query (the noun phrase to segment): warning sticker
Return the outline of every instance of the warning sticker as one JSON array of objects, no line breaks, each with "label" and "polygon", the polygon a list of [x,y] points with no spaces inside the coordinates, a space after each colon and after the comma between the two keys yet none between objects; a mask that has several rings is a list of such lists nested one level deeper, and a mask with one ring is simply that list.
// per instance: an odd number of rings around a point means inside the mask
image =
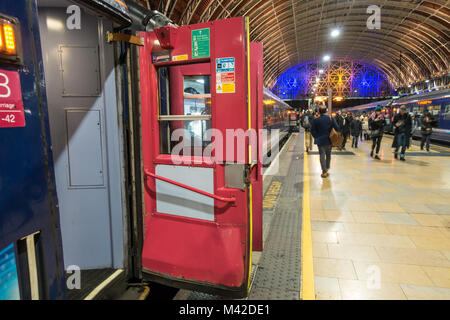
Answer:
[{"label": "warning sticker", "polygon": [[233,72],[225,72],[223,73],[219,73],[221,76],[221,82],[235,82],[235,73]]},{"label": "warning sticker", "polygon": [[227,58],[216,58],[216,93],[235,93],[235,57],[229,57]]},{"label": "warning sticker", "polygon": [[186,54],[182,55],[180,55],[174,56],[172,57],[172,61],[181,61],[186,60],[188,59],[188,55]]}]

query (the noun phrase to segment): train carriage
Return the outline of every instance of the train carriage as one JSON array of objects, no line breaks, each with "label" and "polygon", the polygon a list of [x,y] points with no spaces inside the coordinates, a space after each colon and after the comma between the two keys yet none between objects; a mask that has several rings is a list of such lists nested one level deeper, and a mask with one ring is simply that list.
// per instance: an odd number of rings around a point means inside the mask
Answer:
[{"label": "train carriage", "polygon": [[[247,20],[243,17],[178,28],[178,35],[184,35],[183,44],[178,43],[172,55],[184,60],[156,61],[168,51],[143,52],[139,37],[132,40],[115,33],[135,21],[155,21],[138,16],[154,17],[159,14],[139,7],[124,6],[115,1],[94,1],[26,0],[0,4],[0,201],[0,299],[95,299],[104,297],[103,292],[111,287],[125,289],[127,280],[143,280],[145,267],[155,273],[160,281],[168,272],[175,276],[167,283],[173,286],[180,276],[194,276],[186,282],[199,284],[198,290],[218,289],[221,293],[244,297],[248,292],[252,250],[262,251],[262,194],[261,159],[252,158],[251,148],[246,149],[244,162],[229,157],[224,165],[210,165],[203,161],[201,165],[183,166],[172,163],[172,154],[162,154],[165,124],[180,125],[197,138],[213,125],[222,129],[269,129],[264,148],[269,154],[289,136],[289,106],[262,86],[262,44],[249,42]],[[201,59],[194,59],[190,37],[208,28],[212,32],[206,37],[209,48]],[[171,83],[164,92],[151,86],[163,80],[163,63],[172,72]],[[168,95],[167,109],[161,108],[162,95],[150,109],[149,101],[164,93]],[[215,40],[229,36],[231,28],[238,42],[232,44]],[[159,241],[169,234],[173,237],[165,245],[173,245],[171,250],[163,249]],[[223,82],[230,81],[222,89],[216,78],[217,70],[224,72]],[[214,55],[221,50],[217,58],[227,62],[229,68],[219,68]],[[69,27],[78,13],[81,29]],[[146,74],[150,65],[157,68],[160,76]],[[159,29],[172,24],[159,16]],[[178,238],[188,229],[192,231],[190,240]],[[188,261],[180,244],[193,253]],[[143,32],[146,39],[156,36],[157,31]],[[159,220],[148,221],[149,209]],[[201,234],[204,241],[188,242]],[[154,206],[143,207],[142,197]],[[149,159],[149,149],[159,154]],[[228,257],[231,242],[234,260]],[[235,277],[229,278],[226,272],[233,272]],[[138,30],[146,30],[146,26],[138,25]],[[147,96],[149,88],[156,90]],[[200,254],[207,251],[214,255]]]},{"label": "train carriage", "polygon": [[388,123],[385,130],[392,133],[392,127],[391,122],[392,118],[398,111],[401,106],[405,106],[407,110],[413,118],[413,137],[417,138],[421,137],[420,124],[420,119],[425,109],[429,110],[435,121],[431,139],[437,142],[446,143],[450,143],[450,88],[438,91],[434,91],[421,94],[416,94],[399,98],[380,101],[372,103],[344,109],[342,110],[360,114],[363,112],[372,113],[378,105],[382,106]]}]

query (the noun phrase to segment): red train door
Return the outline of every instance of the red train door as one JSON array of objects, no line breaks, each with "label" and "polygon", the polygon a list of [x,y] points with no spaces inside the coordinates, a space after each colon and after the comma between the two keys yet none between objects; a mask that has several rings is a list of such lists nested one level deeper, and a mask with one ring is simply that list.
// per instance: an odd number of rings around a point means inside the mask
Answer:
[{"label": "red train door", "polygon": [[[250,58],[251,96],[252,114],[251,119],[253,127],[257,128],[259,136],[258,151],[258,155],[262,160],[263,152],[263,138],[262,134],[263,124],[263,118],[264,114],[263,109],[263,42],[250,42]],[[261,161],[259,161],[254,164],[255,168],[252,173],[253,173],[251,182],[252,188],[252,201],[253,205],[252,216],[252,249],[255,251],[263,251],[263,210],[262,206],[263,200],[263,178],[262,174],[263,166]]]},{"label": "red train door", "polygon": [[247,129],[255,129],[256,123],[252,119],[249,89],[249,59],[248,24],[244,18],[234,18],[176,28],[168,27],[141,34],[145,44],[140,50],[143,154],[145,177],[145,216],[144,241],[142,253],[142,265],[145,277],[151,280],[175,286],[236,297],[247,295],[251,262],[252,238],[252,176],[256,175],[257,147],[251,148],[258,138]]}]

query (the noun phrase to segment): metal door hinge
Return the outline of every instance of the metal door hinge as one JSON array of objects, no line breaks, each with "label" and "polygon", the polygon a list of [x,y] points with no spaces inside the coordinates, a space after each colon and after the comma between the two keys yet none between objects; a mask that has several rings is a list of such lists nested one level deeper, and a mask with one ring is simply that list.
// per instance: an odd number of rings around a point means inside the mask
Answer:
[{"label": "metal door hinge", "polygon": [[245,166],[244,177],[244,184],[247,186],[251,185],[250,184],[250,176],[252,171],[251,166],[250,164],[246,164]]},{"label": "metal door hinge", "polygon": [[109,43],[113,41],[120,41],[142,46],[144,45],[144,42],[142,38],[135,36],[127,34],[121,33],[112,33],[108,31],[107,34],[107,42]]}]

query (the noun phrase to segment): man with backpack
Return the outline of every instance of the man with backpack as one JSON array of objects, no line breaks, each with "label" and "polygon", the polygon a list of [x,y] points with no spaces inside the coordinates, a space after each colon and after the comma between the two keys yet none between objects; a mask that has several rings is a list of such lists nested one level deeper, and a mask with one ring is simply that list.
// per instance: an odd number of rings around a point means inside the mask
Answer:
[{"label": "man with backpack", "polygon": [[330,138],[330,134],[333,128],[337,131],[339,131],[339,127],[335,119],[327,115],[327,108],[324,106],[320,106],[319,111],[320,117],[313,120],[311,127],[311,134],[313,135],[315,142],[318,146],[320,157],[320,162],[322,170],[321,178],[325,178],[329,176],[328,172],[330,168],[331,158],[331,154],[332,146]]},{"label": "man with backpack", "polygon": [[309,153],[312,149],[312,140],[311,129],[314,118],[310,110],[307,110],[303,118],[303,120],[302,125],[305,131],[305,140],[306,152]]}]

